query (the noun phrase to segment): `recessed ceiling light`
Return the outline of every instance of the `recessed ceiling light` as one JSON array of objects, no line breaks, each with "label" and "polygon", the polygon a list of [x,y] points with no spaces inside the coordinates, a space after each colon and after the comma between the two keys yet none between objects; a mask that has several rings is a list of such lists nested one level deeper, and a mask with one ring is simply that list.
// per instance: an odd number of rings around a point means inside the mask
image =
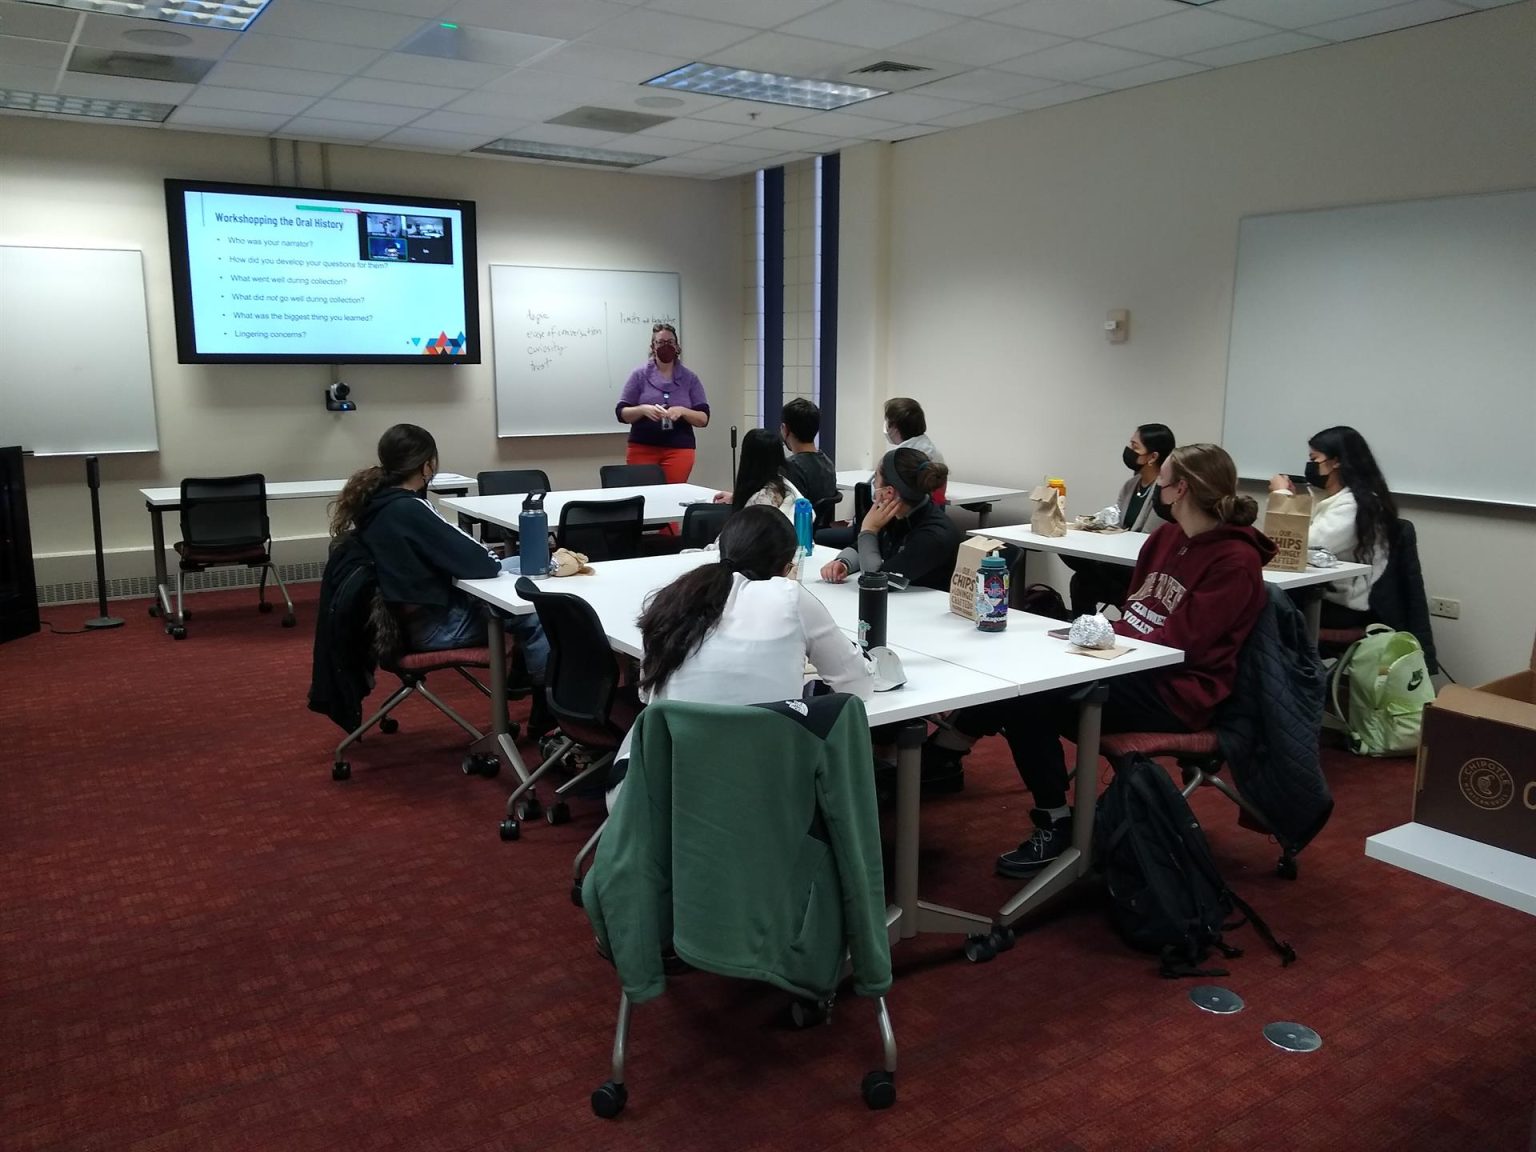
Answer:
[{"label": "recessed ceiling light", "polygon": [[671,108],[683,106],[686,102],[681,98],[665,96],[644,96],[638,98],[633,102],[638,106],[656,108]]},{"label": "recessed ceiling light", "polygon": [[663,159],[658,155],[554,144],[507,138],[492,141],[473,150],[477,152],[544,160],[557,160],[619,168],[631,168]]},{"label": "recessed ceiling light", "polygon": [[27,0],[27,2],[91,13],[138,18],[224,30],[243,31],[264,8],[270,0],[137,0]]},{"label": "recessed ceiling light", "polygon": [[0,88],[0,109],[28,112],[157,123],[164,121],[174,109],[174,105],[48,94]]},{"label": "recessed ceiling light", "polygon": [[821,110],[831,110],[889,94],[888,90],[749,70],[700,62],[695,62],[644,82],[646,85],[718,96]]},{"label": "recessed ceiling light", "polygon": [[132,29],[121,34],[123,38],[138,43],[161,47],[177,47],[192,43],[192,37],[176,31],[148,28],[143,29]]}]

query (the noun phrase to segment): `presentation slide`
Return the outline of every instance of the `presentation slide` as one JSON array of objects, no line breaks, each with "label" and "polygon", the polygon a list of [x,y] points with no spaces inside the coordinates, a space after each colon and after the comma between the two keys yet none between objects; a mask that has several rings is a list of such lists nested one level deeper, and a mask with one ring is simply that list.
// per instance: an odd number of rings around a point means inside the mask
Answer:
[{"label": "presentation slide", "polygon": [[467,363],[479,361],[474,269],[466,269],[466,232],[472,249],[473,205],[446,202],[377,200],[297,190],[225,189],[185,184],[169,189],[179,344],[185,360],[378,362],[440,356]]}]

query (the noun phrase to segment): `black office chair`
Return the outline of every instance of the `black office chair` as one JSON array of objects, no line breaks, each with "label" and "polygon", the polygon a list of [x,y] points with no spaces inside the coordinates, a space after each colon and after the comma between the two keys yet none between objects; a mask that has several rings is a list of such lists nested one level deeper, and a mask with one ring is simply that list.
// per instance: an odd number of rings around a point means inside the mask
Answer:
[{"label": "black office chair", "polygon": [[182,539],[173,546],[180,559],[176,584],[176,616],[165,628],[178,641],[186,637],[184,598],[185,574],[203,572],[210,568],[238,566],[261,569],[258,610],[265,614],[273,608],[266,598],[266,581],[270,573],[287,605],[281,626],[291,628],[296,624],[292,601],[271,559],[271,536],[263,474],[248,474],[236,476],[183,479],[181,484],[180,513]]},{"label": "black office chair", "polygon": [[[542,763],[510,795],[499,835],[505,842],[519,839],[521,821],[537,818],[541,811],[552,825],[569,821],[569,810],[564,797],[608,766],[641,709],[636,691],[622,684],[620,668],[598,616],[583,598],[571,594],[544,591],[524,576],[516,584],[517,594],[534,605],[551,650],[544,680],[549,714],[558,726],[558,736]],[[543,810],[536,793],[537,782],[578,746],[595,755],[581,771],[555,790],[555,801]],[[597,841],[594,834],[574,865],[578,875],[582,858]]]},{"label": "black office chair", "polygon": [[872,483],[868,482],[862,482],[855,485],[853,491],[853,517],[851,522],[855,529],[863,522],[864,518],[873,506]]},{"label": "black office chair", "polygon": [[[1387,564],[1381,577],[1370,590],[1369,613],[1372,621],[1385,624],[1397,631],[1405,631],[1414,635],[1422,648],[1431,675],[1440,672],[1414,525],[1410,520],[1399,518],[1391,529]],[[1365,636],[1365,628],[1324,628],[1319,630],[1319,651],[1325,656],[1339,656],[1351,644]]]},{"label": "black office chair", "polygon": [[643,531],[644,497],[638,496],[610,501],[569,501],[562,506],[556,537],[558,547],[585,554],[592,561],[628,559],[640,554]]},{"label": "black office chair", "polygon": [[838,506],[842,498],[842,492],[838,493],[832,496],[813,502],[814,528],[821,529],[831,526]]},{"label": "black office chair", "polygon": [[[477,474],[478,494],[484,496],[519,494],[551,491],[548,475],[541,469],[509,469],[507,470],[482,471]],[[517,540],[517,531],[481,521],[480,538],[487,543],[507,542],[514,544]]]},{"label": "black office chair", "polygon": [[729,503],[690,505],[685,512],[679,538],[678,550],[703,549],[715,541],[733,510]]},{"label": "black office chair", "polygon": [[600,485],[604,488],[661,485],[668,483],[660,465],[650,464],[615,464],[600,466]]}]

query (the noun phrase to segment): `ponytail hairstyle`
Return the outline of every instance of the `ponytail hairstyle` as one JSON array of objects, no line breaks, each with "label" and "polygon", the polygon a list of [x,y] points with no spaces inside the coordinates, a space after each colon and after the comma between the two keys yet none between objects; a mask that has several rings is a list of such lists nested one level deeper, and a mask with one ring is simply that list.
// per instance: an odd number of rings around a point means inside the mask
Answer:
[{"label": "ponytail hairstyle", "polygon": [[1359,432],[1348,426],[1335,426],[1322,430],[1308,441],[1309,448],[1320,453],[1339,470],[1341,483],[1350,490],[1356,501],[1356,558],[1360,563],[1371,564],[1377,548],[1387,548],[1398,517],[1394,498],[1367,442]]},{"label": "ponytail hairstyle", "polygon": [[646,694],[655,694],[719,624],[738,572],[750,580],[762,580],[784,575],[795,554],[797,539],[788,519],[777,509],[761,505],[744,508],[727,519],[718,539],[719,561],[696,568],[655,593],[639,617],[643,654],[639,689]]},{"label": "ponytail hairstyle", "polygon": [[782,475],[784,460],[783,445],[776,434],[763,427],[748,430],[742,440],[740,463],[732,493],[731,507],[738,512],[746,507],[748,500],[765,487],[773,488],[781,502],[789,494]]},{"label": "ponytail hairstyle", "polygon": [[1225,525],[1246,526],[1254,523],[1259,512],[1254,498],[1237,493],[1237,469],[1230,455],[1220,446],[1208,443],[1197,443],[1176,447],[1169,455],[1169,465],[1175,481],[1183,480],[1187,484],[1190,497],[1199,509],[1213,516]]},{"label": "ponytail hairstyle", "polygon": [[931,460],[926,453],[910,448],[895,448],[885,454],[878,469],[880,481],[886,486],[893,488],[902,501],[914,507],[923,503],[936,491],[942,488],[948,480],[949,470],[945,464]]},{"label": "ponytail hairstyle", "polygon": [[1140,424],[1136,431],[1145,451],[1156,454],[1159,466],[1168,459],[1176,444],[1173,432],[1167,425],[1160,423]]},{"label": "ponytail hairstyle", "polygon": [[352,475],[332,507],[331,533],[334,538],[356,529],[358,515],[369,500],[382,489],[401,484],[428,464],[435,464],[438,457],[437,446],[431,434],[419,426],[402,423],[391,427],[381,436],[377,446],[378,464],[361,469]]}]

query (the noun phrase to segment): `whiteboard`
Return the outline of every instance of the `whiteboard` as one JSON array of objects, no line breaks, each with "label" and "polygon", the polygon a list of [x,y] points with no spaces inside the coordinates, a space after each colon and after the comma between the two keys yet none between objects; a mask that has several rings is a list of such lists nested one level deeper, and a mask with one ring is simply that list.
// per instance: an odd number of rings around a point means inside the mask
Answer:
[{"label": "whiteboard", "polygon": [[614,409],[629,374],[647,360],[652,324],[664,321],[677,326],[680,338],[680,279],[677,273],[494,265],[490,267],[498,435],[502,437],[627,432],[615,419]]},{"label": "whiteboard", "polygon": [[1394,492],[1536,506],[1536,189],[1501,193],[1245,218],[1241,223],[1229,355],[1223,442],[1247,478],[1302,472],[1308,437],[1333,424],[1353,425],[1367,438]]},{"label": "whiteboard", "polygon": [[0,246],[0,327],[7,344],[5,368],[0,369],[0,440],[42,455],[158,451],[158,444],[149,347],[142,252],[131,250]]}]

